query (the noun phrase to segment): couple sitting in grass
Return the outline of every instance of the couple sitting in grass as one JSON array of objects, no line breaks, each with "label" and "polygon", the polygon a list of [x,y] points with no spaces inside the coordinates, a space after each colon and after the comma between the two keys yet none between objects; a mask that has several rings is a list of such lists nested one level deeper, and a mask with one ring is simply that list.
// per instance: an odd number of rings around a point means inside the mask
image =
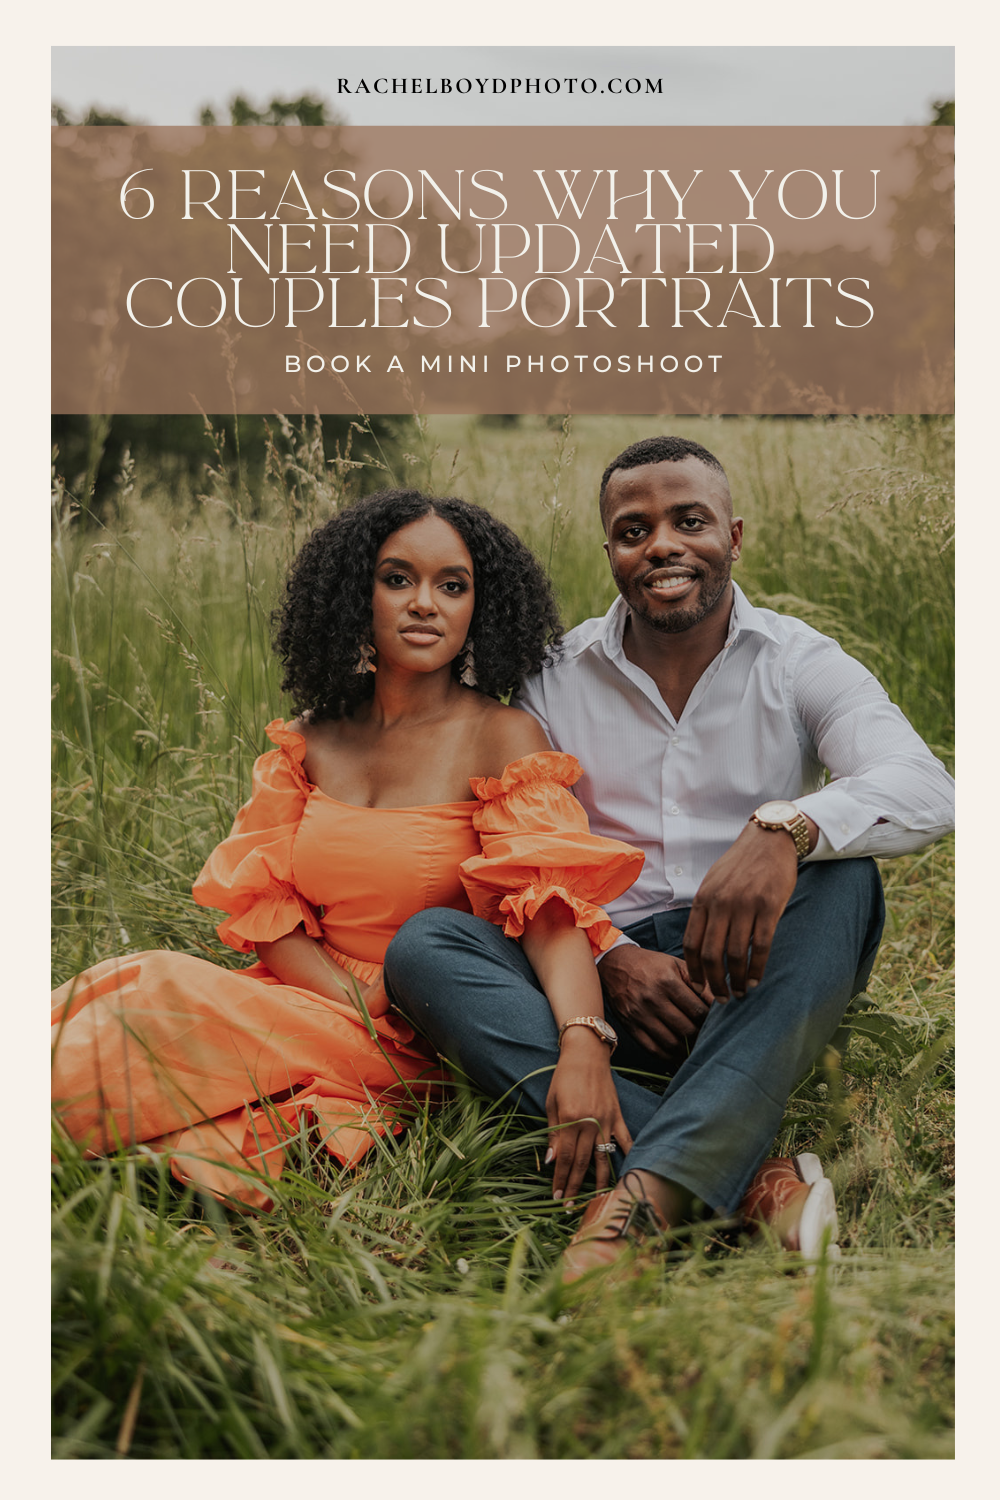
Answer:
[{"label": "couple sitting in grass", "polygon": [[356,502],[314,533],[295,560],[278,616],[276,643],[298,719],[267,727],[274,747],[256,762],[251,797],[196,881],[196,900],[229,913],[219,936],[259,962],[235,972],[180,953],[152,952],[104,961],[54,994],[54,1090],[67,1131],[92,1152],[143,1141],[169,1151],[175,1175],[223,1198],[266,1209],[284,1139],[307,1121],[341,1163],[356,1163],[378,1131],[402,1129],[417,1102],[441,1098],[451,1062],[483,1090],[547,1125],[553,1198],[574,1201],[591,1167],[597,1189],[563,1258],[568,1281],[703,1213],[767,1224],[785,1246],[813,1259],[837,1236],[833,1191],[815,1155],[766,1159],[793,1086],[822,1052],[873,967],[884,911],[874,859],[918,849],[951,829],[953,783],[873,677],[834,642],[797,620],[754,608],[730,578],[744,534],[720,463],[700,445],[668,436],[633,444],[608,465],[599,491],[606,551],[620,596],[608,612],[561,637],[547,577],[512,531],[476,505],[394,490]]}]

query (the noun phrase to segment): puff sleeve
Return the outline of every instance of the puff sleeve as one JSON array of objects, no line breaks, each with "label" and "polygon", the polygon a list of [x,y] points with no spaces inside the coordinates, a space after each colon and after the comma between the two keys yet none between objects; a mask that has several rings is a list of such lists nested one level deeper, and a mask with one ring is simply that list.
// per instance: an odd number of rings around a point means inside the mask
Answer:
[{"label": "puff sleeve", "polygon": [[256,942],[274,941],[302,925],[310,936],[319,937],[323,934],[316,912],[295,889],[292,865],[292,845],[311,789],[303,769],[305,740],[276,719],[265,731],[277,748],[260,756],[254,766],[250,800],[238,811],[231,834],[214,850],[195,882],[193,893],[196,903],[229,912],[228,918],[216,928],[221,940],[239,952],[252,952]]},{"label": "puff sleeve", "polygon": [[627,844],[590,834],[586,812],[568,790],[583,774],[578,762],[572,755],[551,751],[532,754],[511,763],[500,778],[474,778],[469,783],[480,804],[472,817],[481,841],[482,853],[463,862],[459,873],[475,914],[502,926],[507,936],[521,938],[527,924],[548,900],[559,899],[572,911],[577,926],[585,929],[595,955],[611,947],[620,934],[599,905],[617,897],[635,882],[645,857]]}]

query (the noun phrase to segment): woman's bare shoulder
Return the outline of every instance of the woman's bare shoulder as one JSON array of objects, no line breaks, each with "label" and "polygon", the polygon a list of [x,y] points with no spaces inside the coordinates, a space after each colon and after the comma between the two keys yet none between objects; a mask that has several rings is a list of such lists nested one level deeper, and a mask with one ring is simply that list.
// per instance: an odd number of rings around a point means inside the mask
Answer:
[{"label": "woman's bare shoulder", "polygon": [[288,731],[298,734],[305,740],[307,748],[315,742],[315,726],[311,721],[308,714],[303,714],[295,717],[288,721],[286,727]]},{"label": "woman's bare shoulder", "polygon": [[340,721],[329,719],[314,719],[311,714],[307,712],[289,721],[287,728],[291,731],[299,734],[309,743],[322,743],[336,738],[340,727]]},{"label": "woman's bare shoulder", "polygon": [[288,729],[302,736],[306,746],[306,761],[307,767],[311,762],[311,758],[317,755],[322,756],[337,746],[341,738],[341,721],[325,719],[316,720],[307,712],[288,722]]},{"label": "woman's bare shoulder", "polygon": [[483,717],[480,739],[480,750],[489,765],[484,774],[499,776],[511,762],[529,754],[552,749],[540,724],[527,711],[492,702]]}]

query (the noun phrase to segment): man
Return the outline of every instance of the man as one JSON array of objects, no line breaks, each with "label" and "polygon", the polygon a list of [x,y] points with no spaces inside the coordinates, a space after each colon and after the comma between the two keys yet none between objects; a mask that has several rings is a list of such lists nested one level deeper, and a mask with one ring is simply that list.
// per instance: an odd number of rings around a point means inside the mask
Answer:
[{"label": "man", "polygon": [[[598,960],[605,1012],[568,1020],[616,1051],[615,1085],[632,1143],[617,1187],[592,1202],[565,1259],[566,1280],[614,1260],[641,1229],[663,1231],[690,1217],[698,1200],[712,1211],[771,1223],[788,1247],[814,1255],[837,1226],[832,1190],[814,1156],[763,1163],[792,1088],[824,1048],[872,969],[883,920],[881,885],[872,856],[916,850],[952,828],[952,781],[868,671],[803,622],[752,607],[730,576],[744,537],[719,460],[698,444],[665,436],[634,444],[613,460],[603,476],[600,501],[608,558],[620,596],[603,619],[589,620],[569,633],[559,660],[523,685],[519,703],[537,718],[555,749],[578,753],[586,772],[575,789],[596,833],[633,843],[647,856],[638,881],[608,909],[624,935]],[[386,957],[387,985],[400,1007],[489,1092],[510,1090],[527,1111],[544,1115],[546,1082],[568,1027],[556,1028],[536,985],[519,978],[493,938],[472,957],[475,917],[425,912],[407,923]],[[581,1183],[585,1151],[556,1162],[556,1179],[571,1200]],[[673,1075],[662,1097],[640,1088],[621,1069]],[[469,1004],[470,981],[490,998],[479,1015]],[[589,1137],[587,1148],[609,1153],[615,1144]]]}]

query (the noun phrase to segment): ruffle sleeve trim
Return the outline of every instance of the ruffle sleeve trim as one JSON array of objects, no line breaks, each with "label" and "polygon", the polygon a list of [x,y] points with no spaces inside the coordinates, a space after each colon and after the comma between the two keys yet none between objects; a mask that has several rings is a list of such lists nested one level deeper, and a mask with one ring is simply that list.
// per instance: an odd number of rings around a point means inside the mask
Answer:
[{"label": "ruffle sleeve trim", "polygon": [[323,938],[323,929],[314,910],[292,886],[275,884],[251,898],[243,907],[217,926],[216,930],[222,941],[239,952],[251,953],[258,943],[275,941],[302,926],[308,935],[315,938]]},{"label": "ruffle sleeve trim", "polygon": [[460,875],[474,913],[502,927],[506,935],[518,939],[547,900],[563,901],[577,925],[586,931],[595,956],[611,946],[620,934],[599,904],[614,899],[635,882],[645,856],[627,844],[590,834],[585,810],[568,790],[583,774],[574,756],[558,752],[538,752],[511,763],[500,778],[477,778],[469,782],[480,803],[472,818],[480,837],[482,853],[463,862]]},{"label": "ruffle sleeve trim", "polygon": [[303,767],[306,750],[306,741],[300,733],[289,728],[282,719],[273,719],[265,728],[265,733],[270,741],[284,753],[290,774],[306,795],[313,789],[305,774]]},{"label": "ruffle sleeve trim", "polygon": [[552,751],[543,751],[530,754],[510,763],[500,777],[470,778],[470,787],[479,801],[485,803],[502,798],[517,788],[539,782],[544,782],[568,788],[581,779],[583,771],[576,757],[567,753]]},{"label": "ruffle sleeve trim", "polygon": [[296,889],[292,865],[292,846],[311,787],[303,768],[306,746],[305,738],[276,718],[266,728],[267,735],[276,748],[261,755],[254,764],[251,798],[238,812],[230,835],[213,851],[195,882],[193,894],[199,905],[218,908],[230,914],[216,929],[222,941],[239,952],[250,953],[257,943],[275,941],[302,925],[310,936],[320,937],[323,933],[316,912]]},{"label": "ruffle sleeve trim", "polygon": [[526,926],[549,900],[561,900],[571,912],[575,925],[586,931],[594,955],[602,953],[612,946],[621,934],[602,909],[561,886],[547,883],[542,885],[530,885],[516,895],[508,895],[499,904],[497,911],[503,919],[503,928],[506,936],[518,939],[523,936]]}]

